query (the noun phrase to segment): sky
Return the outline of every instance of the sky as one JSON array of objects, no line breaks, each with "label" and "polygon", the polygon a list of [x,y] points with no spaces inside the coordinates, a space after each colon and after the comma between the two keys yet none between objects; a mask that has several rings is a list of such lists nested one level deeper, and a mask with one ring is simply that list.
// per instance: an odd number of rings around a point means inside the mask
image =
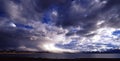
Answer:
[{"label": "sky", "polygon": [[92,51],[105,51],[111,49],[120,49],[120,4],[120,0],[0,0],[0,50],[8,50],[27,51],[45,51],[57,53],[69,52],[73,53],[87,51],[87,52]]}]

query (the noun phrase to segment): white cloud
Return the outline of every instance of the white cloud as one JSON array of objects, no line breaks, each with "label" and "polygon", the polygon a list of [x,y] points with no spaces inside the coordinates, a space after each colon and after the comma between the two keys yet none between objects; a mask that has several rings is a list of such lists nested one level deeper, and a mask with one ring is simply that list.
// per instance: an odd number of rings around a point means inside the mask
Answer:
[{"label": "white cloud", "polygon": [[[117,49],[120,45],[120,42],[119,44],[117,40],[116,42],[113,40],[116,40],[117,36],[112,35],[112,31],[113,32],[116,30],[120,30],[116,28],[113,28],[105,26],[100,28],[99,26],[98,29],[91,32],[92,33],[96,33],[95,35],[91,37],[87,37],[78,35],[75,33],[75,34],[70,36],[66,36],[66,34],[70,31],[68,27],[68,29],[64,29],[61,27],[57,27],[52,25],[44,24],[40,23],[42,22],[33,22],[30,24],[34,27],[34,31],[33,29],[32,33],[39,34],[38,36],[34,36],[33,41],[35,37],[35,41],[36,40],[40,41],[38,43],[40,44],[36,45],[36,46],[45,51],[53,52],[57,53],[68,52],[89,51],[100,51],[109,49],[113,49],[115,48],[108,45],[110,44],[114,46],[118,46],[116,47]],[[69,48],[64,48],[65,47],[64,45],[72,43],[70,42],[73,41],[74,38],[76,40],[76,44],[75,44],[74,48],[68,49]],[[56,46],[56,44],[60,44],[63,45],[63,48],[59,47],[60,46]],[[76,28],[79,30],[82,30],[78,28]],[[102,23],[101,21],[100,25]]]},{"label": "white cloud", "polygon": [[[118,49],[120,45],[120,43],[118,41],[114,41],[118,38],[116,36],[112,35],[113,32],[117,30],[120,30],[118,29],[117,29],[109,27],[102,27],[104,28],[100,28],[94,31],[96,33],[98,33],[92,37],[88,38],[90,37],[77,36],[79,37],[77,37],[76,46],[73,47],[72,45],[73,48],[71,48],[72,50],[87,51],[104,51],[108,49]],[[64,48],[65,46],[64,45],[70,44],[71,42],[70,40],[69,43],[63,44],[63,47],[64,49],[68,49],[69,48]],[[69,37],[73,37],[69,39],[72,40],[72,38],[76,38],[76,36],[73,36],[73,35]],[[117,48],[114,47],[115,45],[116,47]],[[110,46],[111,45],[113,46]]]},{"label": "white cloud", "polygon": [[[79,52],[79,50],[74,50],[68,49],[64,49],[56,47],[54,43],[46,43],[42,45],[43,50],[55,53],[59,53],[68,52],[74,53],[75,52]],[[41,45],[40,44],[40,46],[41,46]]]}]

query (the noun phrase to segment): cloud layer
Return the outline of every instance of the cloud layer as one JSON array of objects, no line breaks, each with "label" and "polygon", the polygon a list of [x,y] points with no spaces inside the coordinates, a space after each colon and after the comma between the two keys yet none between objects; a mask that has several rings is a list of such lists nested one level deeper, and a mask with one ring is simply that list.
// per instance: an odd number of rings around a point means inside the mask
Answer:
[{"label": "cloud layer", "polygon": [[113,49],[115,46],[115,49],[119,49],[120,44],[118,43],[119,41],[119,33],[118,31],[118,36],[111,34],[117,30],[119,31],[119,24],[120,22],[119,20],[120,16],[120,3],[119,5],[120,1],[118,0],[86,0],[48,0],[50,1],[44,0],[1,0],[0,3],[0,49],[9,49],[35,51],[41,51],[60,52],[71,52],[90,51],[101,51],[109,49]]}]

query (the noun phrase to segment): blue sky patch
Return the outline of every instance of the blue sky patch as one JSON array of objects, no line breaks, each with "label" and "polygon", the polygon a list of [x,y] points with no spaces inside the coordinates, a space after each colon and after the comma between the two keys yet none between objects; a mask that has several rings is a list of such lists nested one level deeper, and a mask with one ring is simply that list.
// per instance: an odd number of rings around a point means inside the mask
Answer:
[{"label": "blue sky patch", "polygon": [[16,26],[19,28],[31,29],[33,29],[33,27],[28,25],[20,24],[17,23]]},{"label": "blue sky patch", "polygon": [[120,30],[117,30],[113,32],[112,35],[119,36],[120,36]]}]

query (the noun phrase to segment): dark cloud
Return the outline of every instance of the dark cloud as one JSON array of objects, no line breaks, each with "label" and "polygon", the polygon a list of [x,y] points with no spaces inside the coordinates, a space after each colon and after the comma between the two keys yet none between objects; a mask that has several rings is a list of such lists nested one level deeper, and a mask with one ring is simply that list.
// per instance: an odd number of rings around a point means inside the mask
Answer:
[{"label": "dark cloud", "polygon": [[[70,5],[67,9],[66,8],[62,14],[63,14],[63,15],[57,23],[57,25],[61,25],[66,28],[67,27],[74,26],[72,27],[79,26],[80,26],[84,28],[84,30],[77,31],[79,32],[77,33],[81,35],[86,34],[97,29],[98,29],[96,24],[97,24],[98,21],[104,20],[105,22],[104,24],[109,26],[107,27],[118,27],[119,25],[119,11],[120,11],[119,7],[120,7],[119,5],[120,1],[118,0],[113,1],[111,0],[100,0],[100,2],[98,3],[91,4],[95,1],[94,0],[88,1],[89,0],[81,1],[83,0],[78,1],[79,0],[73,0],[78,2],[76,2],[76,4],[80,5],[76,7],[79,8],[80,8],[79,11],[78,12],[76,11],[71,11],[72,9],[70,11],[70,7],[71,7]],[[81,9],[84,9],[84,11],[80,10]],[[100,4],[104,4],[102,5],[100,7]],[[83,3],[87,3],[88,4],[83,4]],[[75,9],[74,7],[73,9]]]},{"label": "dark cloud", "polygon": [[6,17],[7,15],[6,11],[4,5],[5,7],[4,1],[0,0],[0,17]]},{"label": "dark cloud", "polygon": [[[67,29],[70,31],[66,34],[66,36],[69,36],[74,34],[74,32],[71,32],[71,30],[69,30],[69,27],[74,27],[79,26],[84,29],[80,30],[79,29],[76,33],[79,35],[88,37],[91,36],[95,35],[95,33],[87,35],[86,34],[90,33],[90,32],[95,30],[99,28],[96,24],[100,21],[102,20],[106,22],[102,23],[105,25],[103,26],[114,27],[118,28],[120,23],[119,18],[120,20],[120,0],[84,0],[0,0],[0,18],[1,24],[3,23],[1,22],[8,21],[20,23],[27,25],[27,24],[31,23],[32,20],[36,21],[40,21],[42,22],[44,20],[43,17],[47,20],[44,16],[45,13],[50,11],[51,13],[52,9],[54,9],[56,10],[58,14],[55,19],[53,18],[50,20],[48,20],[55,23],[55,26],[62,26],[62,28]],[[37,47],[33,45],[36,45],[38,41],[37,42],[33,42],[28,38],[34,34],[30,33],[28,32],[30,31],[23,30],[18,27],[18,29],[16,26],[16,29],[12,29],[7,27],[6,29],[4,26],[5,24],[2,25],[0,25],[0,48],[14,47],[17,48],[22,45],[29,47],[33,47],[37,48]],[[7,20],[3,20],[3,18],[7,18]],[[56,8],[57,6],[57,10]],[[50,17],[50,14],[49,15]]]},{"label": "dark cloud", "polygon": [[[14,49],[19,50],[19,47],[24,46],[28,48],[34,48],[32,47],[36,48],[38,48],[34,46],[37,44],[37,40],[36,42],[31,41],[30,38],[30,33],[24,30],[20,29],[9,28],[5,29],[3,27],[3,31],[1,28],[0,33],[0,43],[1,41],[0,45],[0,49],[12,49],[10,48]],[[11,29],[11,30],[10,31],[10,29]]]},{"label": "dark cloud", "polygon": [[120,5],[120,1],[118,0],[113,0],[115,1],[110,0],[106,0],[109,2],[103,7],[103,12],[105,10],[106,11],[110,9],[114,6],[119,6]]},{"label": "dark cloud", "polygon": [[46,12],[46,8],[47,10],[50,6],[57,5],[65,5],[70,1],[64,0],[48,0],[50,1],[46,0],[35,0],[34,3],[35,3],[35,7],[34,7],[36,11],[41,12],[43,12],[45,10]]}]

